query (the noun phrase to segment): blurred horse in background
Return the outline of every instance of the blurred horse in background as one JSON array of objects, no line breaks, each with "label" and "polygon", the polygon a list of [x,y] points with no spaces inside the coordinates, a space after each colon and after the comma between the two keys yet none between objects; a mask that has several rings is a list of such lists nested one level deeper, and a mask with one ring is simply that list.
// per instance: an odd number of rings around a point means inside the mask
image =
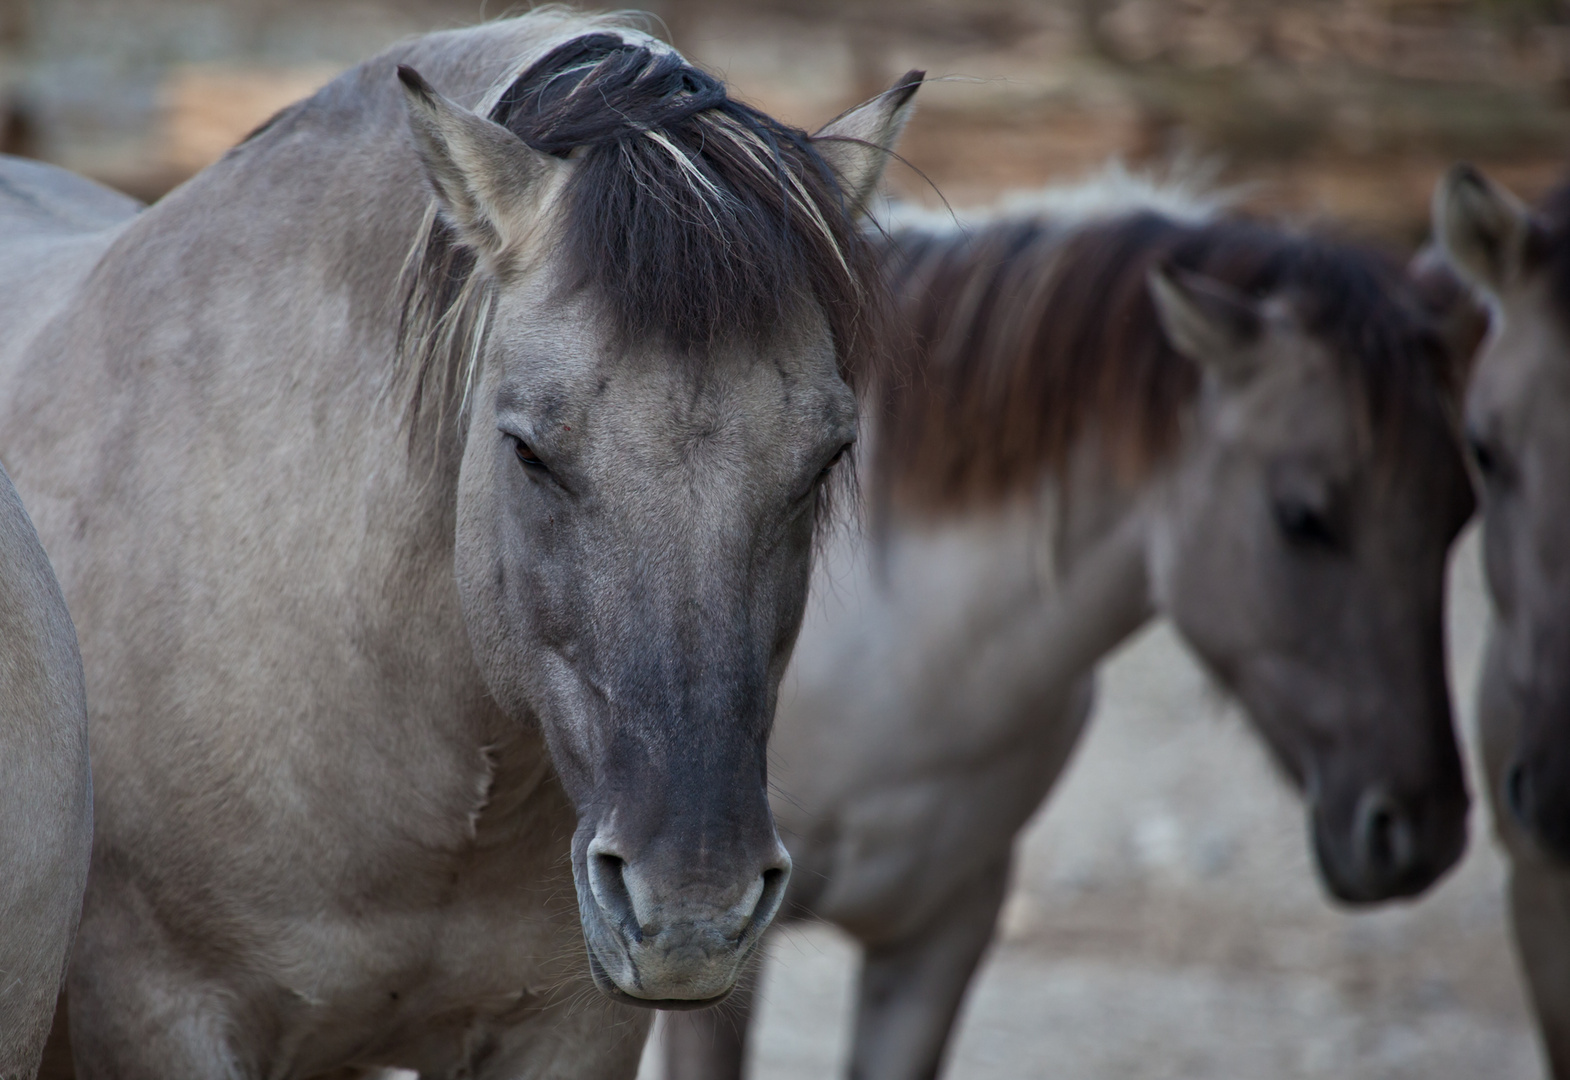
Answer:
[{"label": "blurred horse in background", "polygon": [[[441,1077],[631,1076],[653,1006],[693,1007],[725,996],[782,901],[790,865],[767,804],[765,747],[778,689],[802,616],[824,487],[857,428],[850,374],[864,367],[880,280],[855,219],[908,112],[919,74],[811,138],[729,98],[723,84],[624,21],[548,10],[397,46],[280,113],[218,163],[149,209],[123,207],[86,229],[79,180],[39,165],[0,163],[0,447],[37,511],[83,633],[100,813],[89,887],[67,994],[75,1072],[90,1078],[296,1078],[387,1064]],[[32,216],[58,223],[50,242],[18,243],[12,222]]]},{"label": "blurred horse in background", "polygon": [[1495,613],[1487,646],[1478,703],[1480,734],[1496,829],[1510,859],[1509,901],[1517,947],[1554,1080],[1570,1080],[1570,186],[1562,187],[1534,211],[1474,169],[1458,165],[1441,183],[1435,195],[1434,231],[1444,254],[1489,311],[1489,331],[1474,362],[1465,401],[1465,436],[1479,482],[1485,574]]},{"label": "blurred horse in background", "polygon": [[57,582],[32,525],[7,475],[0,469],[0,1079],[30,1080],[38,1068],[78,926],[91,851],[92,805],[84,679],[74,631]]},{"label": "blurred horse in background", "polygon": [[[783,688],[770,757],[775,813],[796,865],[786,911],[830,920],[865,946],[850,1074],[858,1080],[911,1080],[936,1076],[965,989],[990,939],[1008,880],[1013,838],[1055,784],[1090,714],[1096,663],[1155,614],[1169,617],[1212,674],[1241,701],[1281,767],[1303,793],[1322,882],[1336,899],[1355,905],[1420,894],[1463,853],[1468,799],[1451,716],[1441,622],[1447,552],[1474,503],[1453,420],[1457,389],[1442,338],[1395,265],[1360,249],[1227,215],[1211,199],[1113,172],[1086,187],[1050,193],[962,228],[929,219],[892,225],[882,255],[909,332],[890,367],[865,373],[865,530],[843,529],[816,570],[806,624]],[[740,993],[719,1009],[667,1019],[667,1080],[738,1077],[744,1057],[747,1001]]]}]

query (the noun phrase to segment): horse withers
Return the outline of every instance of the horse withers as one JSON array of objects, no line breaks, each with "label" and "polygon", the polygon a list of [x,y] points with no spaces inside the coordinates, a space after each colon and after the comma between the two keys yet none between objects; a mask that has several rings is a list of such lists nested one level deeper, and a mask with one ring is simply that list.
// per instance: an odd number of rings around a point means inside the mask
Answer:
[{"label": "horse withers", "polygon": [[[770,757],[777,819],[797,866],[786,908],[838,923],[865,946],[850,1074],[860,1080],[934,1077],[967,985],[990,939],[1008,879],[1015,836],[1052,788],[1085,726],[1097,662],[1156,613],[1167,617],[1221,684],[1238,697],[1284,773],[1302,792],[1321,879],[1333,898],[1357,905],[1420,894],[1462,854],[1469,801],[1452,722],[1441,627],[1446,554],[1474,504],[1452,417],[1457,391],[1442,337],[1393,262],[1356,247],[1228,214],[1208,195],[1113,172],[1082,188],[1048,192],[963,225],[922,218],[892,227],[883,258],[911,338],[889,369],[868,375],[863,487],[871,516],[864,531],[844,530],[817,571],[806,624],[784,685]],[[738,1075],[745,1027],[727,1006],[669,1022],[673,1080]]]},{"label": "horse withers", "polygon": [[1435,195],[1434,231],[1444,254],[1489,311],[1489,331],[1472,363],[1463,419],[1481,496],[1484,567],[1494,613],[1477,703],[1480,733],[1496,828],[1510,858],[1509,896],[1514,934],[1553,1075],[1558,1080],[1570,1079],[1570,187],[1561,188],[1534,211],[1474,169],[1459,165],[1442,180]]},{"label": "horse withers", "polygon": [[819,504],[857,424],[849,374],[862,366],[879,288],[855,218],[905,117],[919,76],[809,137],[729,98],[722,84],[628,24],[551,9],[395,47],[276,116],[219,162],[151,208],[59,243],[12,246],[9,218],[44,207],[63,220],[78,212],[68,176],[0,207],[0,447],[50,544],[79,623],[93,717],[99,830],[68,996],[71,1048],[79,1077],[296,1077],[392,1065],[434,1076],[619,1075],[634,1071],[650,1013],[625,1004],[693,1007],[725,996],[781,902],[791,866],[767,806],[765,746],[777,691],[802,615]]}]

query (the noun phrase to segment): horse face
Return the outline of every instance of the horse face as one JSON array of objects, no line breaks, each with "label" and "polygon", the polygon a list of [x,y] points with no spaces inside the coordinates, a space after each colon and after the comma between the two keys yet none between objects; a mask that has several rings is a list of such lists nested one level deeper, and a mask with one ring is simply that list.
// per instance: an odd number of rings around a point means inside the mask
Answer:
[{"label": "horse face", "polygon": [[[648,86],[663,87],[669,112],[712,81],[651,42],[590,36],[547,55],[578,65],[584,49],[604,53],[597,90],[535,103],[595,145],[592,154],[543,155],[509,129],[443,99],[414,70],[401,67],[413,137],[444,221],[483,271],[490,322],[473,370],[457,500],[455,574],[471,644],[491,695],[513,718],[537,721],[579,820],[570,853],[592,974],[601,991],[625,1001],[668,1008],[711,1003],[726,994],[782,901],[791,863],[773,827],[766,791],[766,743],[780,680],[803,615],[819,490],[855,435],[855,398],[840,376],[835,346],[854,336],[843,315],[866,296],[845,255],[854,230],[823,216],[863,205],[908,114],[920,73],[822,130],[807,157],[787,130],[737,108],[677,135],[647,127],[605,97],[648,111]],[[787,181],[776,169],[809,168],[827,164],[838,190],[808,191],[821,172]],[[758,155],[775,135],[796,148],[797,166]],[[717,314],[699,334],[692,296]],[[644,334],[647,325],[687,329]]]},{"label": "horse face", "polygon": [[1183,281],[1159,277],[1152,282],[1168,337],[1202,366],[1201,417],[1157,510],[1152,577],[1158,601],[1218,678],[1241,699],[1285,770],[1306,792],[1318,865],[1329,891],[1344,902],[1368,902],[1420,892],[1456,861],[1464,847],[1468,798],[1451,721],[1441,622],[1446,551],[1472,509],[1462,456],[1438,407],[1413,401],[1387,432],[1369,433],[1365,412],[1329,346],[1306,333],[1285,301],[1256,304],[1207,279]]},{"label": "horse face", "polygon": [[537,717],[580,820],[571,853],[592,967],[602,990],[651,1003],[704,1002],[724,995],[782,899],[791,862],[774,831],[766,794],[766,743],[777,691],[804,609],[819,486],[855,433],[855,399],[839,376],[824,323],[808,316],[764,347],[735,347],[700,361],[668,354],[652,343],[616,346],[588,299],[564,304],[536,277],[502,296],[472,408],[458,491],[457,577],[470,636],[492,695],[511,715]]},{"label": "horse face", "polygon": [[1502,754],[1502,774],[1491,778],[1512,813],[1546,852],[1570,862],[1570,487],[1570,423],[1570,327],[1548,266],[1557,259],[1548,231],[1524,206],[1472,170],[1458,169],[1445,179],[1436,198],[1436,227],[1450,260],[1490,303],[1492,328],[1475,361],[1464,414],[1468,448],[1477,474],[1483,518],[1484,564],[1495,613],[1491,651],[1514,722],[1515,746]]}]

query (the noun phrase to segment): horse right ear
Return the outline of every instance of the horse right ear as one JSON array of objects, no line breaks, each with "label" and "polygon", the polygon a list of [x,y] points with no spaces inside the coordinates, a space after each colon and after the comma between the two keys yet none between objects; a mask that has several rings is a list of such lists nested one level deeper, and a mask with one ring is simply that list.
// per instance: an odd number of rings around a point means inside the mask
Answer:
[{"label": "horse right ear", "polygon": [[537,222],[552,176],[566,164],[532,149],[507,128],[463,108],[436,92],[414,68],[400,64],[396,72],[404,90],[414,143],[439,201],[441,212],[457,230],[461,240],[492,264],[506,253],[518,250]]},{"label": "horse right ear", "polygon": [[863,212],[882,175],[893,148],[914,110],[914,95],[924,81],[925,72],[913,69],[901,77],[888,91],[831,121],[811,137],[815,147],[840,180],[849,209],[854,213]]},{"label": "horse right ear", "polygon": [[1436,189],[1432,207],[1433,231],[1446,258],[1467,281],[1490,294],[1496,294],[1505,286],[1518,278],[1525,266],[1537,226],[1529,210],[1519,199],[1468,164],[1457,164],[1446,173]]},{"label": "horse right ear", "polygon": [[1424,312],[1430,316],[1444,346],[1449,367],[1443,383],[1459,392],[1466,386],[1478,351],[1490,326],[1490,312],[1437,247],[1431,243],[1420,250],[1407,265],[1407,278]]},{"label": "horse right ear", "polygon": [[1211,277],[1161,264],[1151,268],[1147,281],[1163,333],[1175,350],[1230,384],[1244,383],[1255,371],[1256,356],[1250,347],[1261,334],[1265,320],[1257,305],[1244,294]]}]

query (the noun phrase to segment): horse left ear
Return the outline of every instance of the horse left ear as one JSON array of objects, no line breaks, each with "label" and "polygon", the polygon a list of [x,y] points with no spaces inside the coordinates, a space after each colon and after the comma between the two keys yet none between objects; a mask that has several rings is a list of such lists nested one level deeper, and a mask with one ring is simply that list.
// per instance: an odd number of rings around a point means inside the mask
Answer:
[{"label": "horse left ear", "polygon": [[1232,385],[1246,381],[1258,366],[1251,346],[1262,333],[1264,318],[1257,305],[1244,294],[1211,277],[1158,264],[1149,271],[1148,285],[1164,335],[1175,350]]},{"label": "horse left ear", "polygon": [[914,96],[924,80],[925,71],[912,70],[900,78],[888,91],[832,120],[811,137],[815,147],[837,176],[853,214],[863,212],[883,173],[888,159],[914,108]]},{"label": "horse left ear", "polygon": [[1487,293],[1497,295],[1500,289],[1518,278],[1527,265],[1537,225],[1529,209],[1511,193],[1468,164],[1453,165],[1436,188],[1432,208],[1433,230],[1443,255],[1464,278]]},{"label": "horse left ear", "polygon": [[443,215],[455,226],[462,241],[489,262],[516,248],[535,224],[552,175],[566,165],[529,147],[510,130],[443,97],[412,67],[400,64],[396,72],[405,92],[411,131],[420,157],[438,197]]}]

